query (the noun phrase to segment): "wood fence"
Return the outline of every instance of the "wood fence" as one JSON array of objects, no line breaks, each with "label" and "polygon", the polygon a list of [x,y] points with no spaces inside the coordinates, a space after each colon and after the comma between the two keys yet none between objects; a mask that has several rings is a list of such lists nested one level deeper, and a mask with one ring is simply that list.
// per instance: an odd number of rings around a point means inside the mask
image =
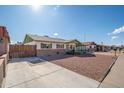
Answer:
[{"label": "wood fence", "polygon": [[36,56],[36,46],[34,45],[10,45],[9,48],[9,58],[17,58],[20,57],[18,58],[23,57],[29,57]]}]

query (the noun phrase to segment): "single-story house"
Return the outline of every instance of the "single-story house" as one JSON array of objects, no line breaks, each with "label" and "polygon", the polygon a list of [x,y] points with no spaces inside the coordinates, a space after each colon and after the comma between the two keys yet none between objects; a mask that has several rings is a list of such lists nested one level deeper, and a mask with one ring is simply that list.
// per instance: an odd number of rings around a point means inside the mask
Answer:
[{"label": "single-story house", "polygon": [[97,44],[94,42],[82,42],[82,45],[85,46],[85,50],[91,52],[95,52],[97,49]]},{"label": "single-story house", "polygon": [[26,45],[36,45],[37,51],[37,56],[49,55],[56,54],[62,54],[69,50],[73,50],[74,49],[81,44],[78,40],[74,39],[75,40],[67,40],[58,38],[54,38],[47,36],[43,36],[28,34],[26,34],[26,35],[23,42],[25,46]]}]

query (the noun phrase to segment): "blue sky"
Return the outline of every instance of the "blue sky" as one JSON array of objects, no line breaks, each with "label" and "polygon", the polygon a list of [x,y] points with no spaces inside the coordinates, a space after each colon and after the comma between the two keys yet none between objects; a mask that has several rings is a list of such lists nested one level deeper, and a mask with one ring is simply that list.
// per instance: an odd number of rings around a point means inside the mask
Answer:
[{"label": "blue sky", "polygon": [[[75,38],[81,41],[96,41],[94,42],[99,43],[103,42],[105,44],[124,44],[124,39],[123,41],[124,33],[124,6],[70,6],[72,5],[66,6],[42,6],[38,8],[40,9],[34,9],[34,7],[30,6],[2,6],[1,4],[0,9],[0,25],[2,25],[6,26],[11,38],[11,41],[15,42],[18,41],[23,41],[25,34],[30,34],[47,35],[52,37],[56,37],[66,39],[75,39]],[[84,38],[85,35],[85,40]]]}]

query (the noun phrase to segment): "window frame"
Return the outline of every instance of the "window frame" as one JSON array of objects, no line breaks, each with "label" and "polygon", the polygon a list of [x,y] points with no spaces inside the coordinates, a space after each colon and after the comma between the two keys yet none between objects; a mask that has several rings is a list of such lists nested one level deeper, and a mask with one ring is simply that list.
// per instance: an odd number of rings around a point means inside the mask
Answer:
[{"label": "window frame", "polygon": [[52,44],[50,44],[40,43],[40,48],[43,49],[51,49],[52,48]]}]

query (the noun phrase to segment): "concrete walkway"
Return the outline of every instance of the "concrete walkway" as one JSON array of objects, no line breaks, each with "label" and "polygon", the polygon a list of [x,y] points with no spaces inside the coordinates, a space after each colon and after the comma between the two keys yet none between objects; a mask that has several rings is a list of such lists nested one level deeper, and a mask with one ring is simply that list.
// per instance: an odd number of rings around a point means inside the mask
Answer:
[{"label": "concrete walkway", "polygon": [[103,88],[101,87],[106,88],[110,88],[108,87],[115,88],[113,87],[118,88],[124,88],[124,54],[121,54],[113,66],[111,70],[107,76],[101,84],[100,87]]},{"label": "concrete walkway", "polygon": [[[94,80],[87,77],[83,76],[71,71],[64,68],[51,63],[43,60],[41,60],[39,58],[33,57],[35,58],[23,58],[13,59],[8,65],[8,70],[5,85],[5,87],[10,87],[15,88],[13,87],[24,88],[57,88],[62,88],[60,87],[69,88],[78,88],[82,87],[93,88],[99,87],[98,86],[100,83]],[[34,61],[38,61],[39,59],[40,61],[40,63],[34,63]]]}]

